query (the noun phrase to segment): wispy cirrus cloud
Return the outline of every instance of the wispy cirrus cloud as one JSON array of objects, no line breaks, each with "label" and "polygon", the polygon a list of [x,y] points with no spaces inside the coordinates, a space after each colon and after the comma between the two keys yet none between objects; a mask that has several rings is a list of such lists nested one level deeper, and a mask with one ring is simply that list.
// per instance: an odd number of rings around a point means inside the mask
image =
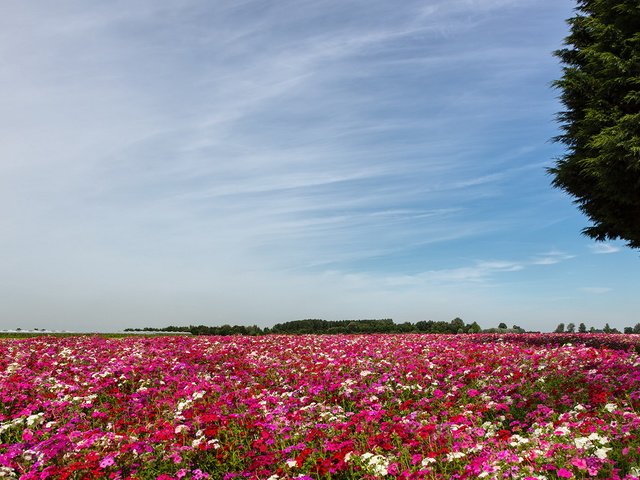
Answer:
[{"label": "wispy cirrus cloud", "polygon": [[[440,26],[449,22],[450,33],[469,30],[472,26],[459,20],[503,5],[438,3],[429,14],[415,15],[422,7],[417,1],[397,10],[381,4],[367,4],[368,15],[358,23],[334,21],[344,8],[328,1],[299,6],[273,5],[258,15],[247,15],[256,3],[226,4],[212,10],[198,1],[169,7],[143,2],[128,10],[116,12],[104,8],[58,11],[59,21],[48,22],[32,36],[33,45],[47,45],[28,66],[34,73],[14,90],[22,100],[41,90],[32,109],[51,136],[60,138],[53,157],[39,152],[48,142],[33,142],[20,156],[32,178],[22,193],[40,187],[47,198],[40,214],[49,218],[52,207],[62,211],[75,201],[80,215],[92,218],[92,230],[112,228],[111,217],[141,235],[134,225],[141,222],[188,230],[198,224],[213,225],[259,250],[314,233],[319,248],[323,237],[333,236],[326,248],[352,245],[354,237],[387,239],[374,250],[402,248],[408,242],[460,238],[488,230],[490,223],[469,221],[467,202],[495,195],[496,186],[518,172],[485,172],[492,164],[477,168],[472,161],[472,149],[457,142],[453,122],[475,136],[473,124],[461,125],[455,89],[423,100],[413,95],[398,95],[379,80],[383,74],[412,91],[411,67],[384,73],[386,62],[425,58],[416,48],[444,38]],[[407,217],[374,217],[375,212],[410,207],[426,204],[428,212],[453,207],[457,213]],[[430,56],[434,70],[463,61],[477,68],[479,64],[465,48],[464,58]],[[26,25],[38,21],[38,11],[29,6],[15,9]],[[416,101],[437,116],[416,115]],[[166,18],[180,19],[191,27],[186,31]],[[353,2],[347,10],[351,16],[364,4]],[[14,102],[7,111],[17,112],[21,102]],[[16,144],[16,135],[7,135],[8,145]],[[93,33],[85,44],[74,40]],[[61,118],[40,111],[64,113]],[[368,249],[353,245],[359,253]]]},{"label": "wispy cirrus cloud", "polygon": [[575,258],[575,255],[570,254],[560,251],[556,250],[552,250],[548,252],[540,255],[530,262],[534,265],[553,265],[569,259]]},{"label": "wispy cirrus cloud", "polygon": [[591,252],[595,254],[610,254],[619,252],[622,249],[619,247],[611,244],[603,243],[597,243],[593,245],[589,245]]},{"label": "wispy cirrus cloud", "polygon": [[[0,53],[5,60],[0,80],[7,93],[0,100],[0,230],[0,244],[9,259],[0,266],[0,280],[20,299],[32,291],[44,299],[40,310],[15,299],[3,303],[7,319],[17,312],[43,319],[48,305],[62,317],[84,318],[93,301],[111,295],[124,299],[121,307],[107,307],[131,320],[126,307],[144,319],[184,311],[190,320],[199,316],[192,303],[236,322],[266,304],[273,317],[295,312],[279,306],[295,291],[301,306],[336,303],[335,313],[351,304],[349,285],[360,285],[364,297],[380,308],[405,289],[413,293],[406,311],[421,309],[419,288],[432,288],[431,300],[455,298],[439,286],[484,285],[517,275],[525,276],[574,258],[561,250],[537,254],[551,244],[575,251],[553,227],[565,219],[543,173],[554,151],[546,142],[555,133],[549,122],[557,106],[548,85],[559,69],[549,53],[559,45],[570,2],[524,0],[407,2],[359,1],[208,2],[189,0],[167,4],[142,0],[106,4],[71,0],[60,6],[19,2],[6,6],[0,19]],[[83,299],[89,307],[71,312],[59,305],[62,299]],[[156,297],[167,302],[165,309],[150,307]]]}]

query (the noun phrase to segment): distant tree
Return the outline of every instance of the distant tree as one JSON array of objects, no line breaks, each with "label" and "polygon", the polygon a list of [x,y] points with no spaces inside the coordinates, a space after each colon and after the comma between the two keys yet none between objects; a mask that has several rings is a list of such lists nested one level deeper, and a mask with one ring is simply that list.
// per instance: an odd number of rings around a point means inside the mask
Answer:
[{"label": "distant tree", "polygon": [[410,322],[403,322],[405,323],[398,324],[395,331],[402,333],[408,333],[416,331],[416,329],[414,325]]},{"label": "distant tree", "polygon": [[624,329],[624,333],[627,334],[633,334],[633,327],[632,327],[628,326],[630,327],[625,327]]},{"label": "distant tree", "polygon": [[431,333],[442,333],[440,334],[454,333],[456,333],[451,331],[451,324],[445,321],[437,321],[433,322]]},{"label": "distant tree", "polygon": [[433,321],[417,321],[415,325],[418,331],[423,332],[431,332],[432,330]]},{"label": "distant tree", "polygon": [[640,334],[640,323],[637,323],[633,328],[633,333],[636,334]]},{"label": "distant tree", "polygon": [[563,133],[555,139],[566,145],[567,152],[549,171],[554,177],[552,183],[572,195],[579,209],[586,214],[593,224],[582,232],[595,240],[624,239],[631,248],[640,248],[640,96],[640,43],[637,36],[640,31],[640,10],[637,0],[577,0],[577,15],[569,20],[570,34],[565,39],[566,47],[555,52],[564,65],[562,78],[554,83],[561,92],[561,101],[566,109],[558,115]]},{"label": "distant tree", "polygon": [[506,329],[508,328],[506,324],[503,322],[501,322],[498,326],[499,329]]},{"label": "distant tree", "polygon": [[480,333],[482,330],[480,326],[477,322],[474,321],[471,325],[468,326],[467,331],[469,333]]},{"label": "distant tree", "polygon": [[564,333],[565,329],[565,324],[563,323],[559,323],[555,330],[554,329],[554,333]]},{"label": "distant tree", "polygon": [[606,323],[603,329],[603,332],[606,333],[612,333],[612,330],[608,323]]},{"label": "distant tree", "polygon": [[451,331],[453,333],[464,333],[465,327],[465,323],[461,318],[457,317],[450,321]]},{"label": "distant tree", "polygon": [[587,331],[586,325],[584,323],[580,323],[578,328],[578,332],[581,333],[586,333]]},{"label": "distant tree", "polygon": [[567,324],[566,332],[569,333],[575,333],[575,324],[571,322],[572,323]]}]

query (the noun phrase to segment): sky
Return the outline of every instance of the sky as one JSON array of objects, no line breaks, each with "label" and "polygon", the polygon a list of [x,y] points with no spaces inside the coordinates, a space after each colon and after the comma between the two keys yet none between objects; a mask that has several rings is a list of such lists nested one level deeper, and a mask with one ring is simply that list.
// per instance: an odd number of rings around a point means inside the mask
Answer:
[{"label": "sky", "polygon": [[242,324],[263,326],[303,318],[346,319],[393,318],[396,322],[461,318],[488,328],[503,322],[532,330],[551,331],[559,322],[623,328],[639,322],[640,255],[620,242],[597,244],[579,233],[590,224],[565,193],[552,187],[546,170],[564,151],[552,138],[560,132],[554,115],[562,109],[551,83],[562,71],[552,52],[561,46],[574,5],[569,0],[286,0],[60,1],[28,0],[3,4],[0,33],[0,329],[29,328],[106,331],[149,326]]}]

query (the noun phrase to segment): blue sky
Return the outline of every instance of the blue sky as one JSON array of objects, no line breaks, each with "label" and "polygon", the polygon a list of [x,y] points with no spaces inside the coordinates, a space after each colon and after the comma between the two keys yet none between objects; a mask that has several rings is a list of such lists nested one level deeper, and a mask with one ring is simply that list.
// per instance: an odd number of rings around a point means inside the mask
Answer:
[{"label": "blue sky", "polygon": [[400,321],[463,319],[489,328],[502,322],[545,331],[562,321],[621,327],[638,323],[640,258],[622,244],[596,244],[579,234],[588,223],[563,192],[551,188],[546,169],[563,149],[549,140],[559,132],[553,116],[561,108],[550,83],[560,75],[560,65],[550,53],[561,45],[574,4],[566,0],[290,1],[104,1],[10,2],[0,18],[0,217],[0,328],[61,328],[79,330],[115,330],[126,327],[232,323],[265,325],[301,318],[391,318]]}]

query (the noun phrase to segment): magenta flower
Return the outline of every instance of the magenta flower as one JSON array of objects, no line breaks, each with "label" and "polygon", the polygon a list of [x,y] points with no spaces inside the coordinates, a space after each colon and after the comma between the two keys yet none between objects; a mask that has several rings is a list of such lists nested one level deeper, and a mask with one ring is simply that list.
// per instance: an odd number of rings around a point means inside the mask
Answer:
[{"label": "magenta flower", "polygon": [[582,470],[586,470],[587,468],[587,463],[585,459],[581,458],[574,458],[576,459],[572,459],[571,464],[578,468]]},{"label": "magenta flower", "polygon": [[554,479],[619,473],[620,480],[637,480],[640,461],[640,361],[640,336],[574,335],[411,335],[337,335],[317,336],[105,338],[95,337],[0,339],[0,477],[32,479],[51,478],[108,478],[213,479],[324,479],[329,477],[363,480],[384,472],[403,480],[446,479],[472,480],[481,476],[535,479],[531,471]]},{"label": "magenta flower", "polygon": [[100,468],[107,468],[114,465],[115,464],[114,457],[109,455],[102,459],[99,464]]},{"label": "magenta flower", "polygon": [[561,468],[556,472],[558,477],[563,478],[569,478],[573,477],[573,473],[571,471],[564,468]]}]

